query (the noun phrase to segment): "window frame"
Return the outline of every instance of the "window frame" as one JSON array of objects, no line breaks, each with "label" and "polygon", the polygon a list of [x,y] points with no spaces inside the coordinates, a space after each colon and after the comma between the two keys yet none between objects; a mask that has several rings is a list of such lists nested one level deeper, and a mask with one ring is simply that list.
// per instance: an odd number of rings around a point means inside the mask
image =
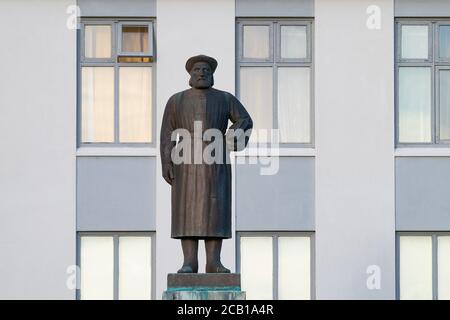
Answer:
[{"label": "window frame", "polygon": [[[80,28],[77,33],[78,52],[77,53],[77,127],[76,142],[77,148],[120,148],[124,147],[143,148],[152,148],[156,147],[156,88],[155,55],[153,41],[155,41],[155,20],[151,18],[135,18],[131,19],[109,18],[82,18],[80,22]],[[113,125],[114,129],[114,142],[82,142],[82,67],[114,67],[114,121]],[[152,97],[150,109],[151,117],[151,142],[120,142],[119,105],[119,67],[139,67],[151,67],[151,82]],[[121,38],[119,24],[123,22],[128,25],[134,23],[138,25],[149,24],[149,48],[153,54],[151,62],[118,62],[119,56],[138,56],[149,57],[149,55],[128,55],[120,55],[119,48],[119,38]],[[111,58],[105,59],[93,58],[85,58],[84,29],[86,25],[112,25]]]},{"label": "window frame", "polygon": [[[116,48],[116,37],[114,25],[114,21],[103,20],[105,21],[99,20],[88,20],[81,22],[80,35],[80,52],[79,56],[81,62],[91,63],[102,62],[109,62],[114,63],[114,58],[116,54],[115,50]],[[98,26],[109,25],[111,29],[111,58],[87,58],[85,55],[85,27],[91,25]]]},{"label": "window frame", "polygon": [[436,90],[435,94],[436,110],[436,141],[443,146],[450,146],[450,138],[448,139],[441,139],[440,136],[440,129],[441,123],[440,115],[441,111],[440,98],[440,79],[439,74],[441,70],[448,70],[450,73],[450,64],[448,65],[442,66],[440,65],[436,66],[435,79],[435,81],[434,79],[436,85],[435,90]]},{"label": "window frame", "polygon": [[[305,67],[310,69],[310,81],[309,85],[310,99],[310,110],[309,128],[310,142],[301,143],[299,142],[284,142],[278,141],[280,147],[287,148],[314,148],[315,144],[315,125],[314,70],[314,48],[313,44],[314,34],[314,19],[310,18],[300,18],[296,19],[292,18],[236,18],[236,66],[235,89],[236,95],[240,100],[240,71],[241,67],[268,67],[272,68],[272,129],[279,129],[278,108],[278,69],[281,67]],[[270,25],[270,30],[269,49],[271,50],[270,59],[253,59],[243,58],[243,27],[247,25]],[[306,26],[306,45],[307,57],[304,59],[281,59],[281,26],[292,25]],[[275,143],[271,139],[267,142],[249,142],[249,148],[256,147],[260,144],[270,147]]]},{"label": "window frame", "polygon": [[435,45],[433,49],[436,53],[436,62],[439,63],[449,63],[450,65],[450,56],[447,58],[442,58],[441,59],[439,51],[440,53],[439,31],[439,27],[442,26],[446,26],[450,27],[450,20],[440,20],[435,22],[436,26],[433,35],[436,40]]},{"label": "window frame", "polygon": [[[436,140],[435,131],[436,114],[435,105],[435,96],[434,92],[435,88],[434,77],[434,73],[433,66],[429,63],[423,62],[411,64],[413,63],[407,62],[405,63],[397,63],[395,74],[396,89],[395,92],[395,124],[395,133],[396,147],[410,147],[414,146],[421,147],[431,147],[435,146],[435,138]],[[399,108],[400,106],[399,102],[400,98],[399,89],[399,78],[400,68],[418,68],[430,68],[430,119],[431,123],[430,126],[430,130],[431,142],[400,142],[399,138],[400,132],[400,112]]]},{"label": "window frame", "polygon": [[[153,33],[152,22],[144,21],[140,22],[135,20],[126,21],[128,20],[121,20],[118,24],[118,33],[117,37],[118,41],[117,46],[117,52],[118,50],[117,56],[122,56],[153,57]],[[130,52],[122,51],[122,31],[124,25],[129,26],[148,26],[148,53],[140,52]]]},{"label": "window frame", "polygon": [[[397,50],[397,59],[399,62],[422,63],[433,63],[433,26],[432,22],[423,20],[407,20],[405,21],[399,20],[398,32],[399,38]],[[402,58],[402,26],[428,26],[428,59],[408,59]]]},{"label": "window frame", "polygon": [[113,300],[119,300],[119,237],[149,237],[151,240],[151,289],[150,296],[152,301],[156,299],[156,256],[156,245],[155,241],[156,237],[156,232],[152,231],[120,231],[116,232],[108,231],[77,231],[76,250],[76,264],[80,272],[77,272],[76,283],[78,284],[76,290],[76,300],[81,300],[81,237],[113,237],[113,259],[114,263],[113,268]]},{"label": "window frame", "polygon": [[396,231],[396,256],[395,260],[396,264],[396,299],[400,301],[400,292],[401,288],[400,277],[400,237],[405,236],[424,236],[432,238],[432,300],[439,300],[438,289],[438,238],[441,236],[450,236],[450,232],[442,231],[403,231]]},{"label": "window frame", "polygon": [[[263,63],[268,62],[272,62],[274,58],[274,31],[273,25],[270,21],[266,20],[248,20],[238,26],[238,30],[240,42],[239,40],[240,44],[238,48],[238,61],[247,62],[259,62]],[[243,43],[244,35],[244,26],[269,26],[269,56],[267,59],[249,58],[245,58],[243,53],[244,47]]]},{"label": "window frame", "polygon": [[273,262],[272,295],[272,300],[279,300],[278,276],[279,278],[278,267],[279,260],[278,251],[278,237],[308,237],[310,241],[310,300],[316,300],[315,279],[315,232],[311,231],[237,231],[235,239],[236,255],[235,264],[236,273],[241,273],[241,247],[240,245],[242,237],[272,237],[272,242],[273,254],[272,258]]},{"label": "window frame", "polygon": [[[450,147],[450,140],[440,140],[439,93],[439,70],[443,69],[450,68],[450,59],[439,59],[439,26],[444,25],[450,26],[450,19],[408,18],[397,18],[395,21],[395,72],[394,76],[395,86],[395,148],[402,148],[416,147],[427,148],[446,148]],[[400,142],[399,137],[400,129],[399,122],[400,118],[399,107],[399,70],[403,67],[426,67],[430,68],[431,77],[430,81],[431,93],[431,106],[430,110],[431,114],[430,118],[431,142]],[[401,59],[401,28],[405,25],[428,25],[429,49],[429,60],[417,59]]]},{"label": "window frame", "polygon": [[[311,45],[312,40],[310,36],[312,31],[311,30],[311,23],[307,23],[306,21],[299,22],[301,21],[283,20],[279,20],[275,27],[276,33],[276,37],[275,56],[278,62],[283,63],[312,63],[311,50]],[[281,53],[281,26],[302,26],[306,27],[306,58],[282,58]]]}]

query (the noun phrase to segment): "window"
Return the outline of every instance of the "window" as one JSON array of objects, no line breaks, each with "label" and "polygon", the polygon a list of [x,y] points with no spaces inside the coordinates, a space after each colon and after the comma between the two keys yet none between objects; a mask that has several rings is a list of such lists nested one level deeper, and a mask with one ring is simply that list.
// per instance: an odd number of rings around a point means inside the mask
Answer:
[{"label": "window", "polygon": [[79,144],[85,146],[94,144],[96,146],[126,144],[147,144],[153,142],[153,118],[152,114],[153,104],[153,32],[152,23],[148,21],[129,21],[93,20],[85,19],[81,26],[80,48],[79,103]]},{"label": "window", "polygon": [[282,233],[274,234],[254,232],[252,233],[240,233],[238,236],[238,254],[239,258],[238,269],[241,274],[242,290],[246,292],[247,299],[311,299],[312,295],[311,274],[313,258],[311,258],[312,246],[312,237],[310,234],[288,233]]},{"label": "window", "polygon": [[449,92],[450,78],[450,21],[406,20],[402,19],[397,21],[397,39],[396,68],[397,79],[396,112],[396,141],[398,145],[430,145],[449,146],[450,138],[450,96]]},{"label": "window", "polygon": [[398,271],[399,287],[398,297],[403,300],[412,299],[441,299],[446,300],[450,299],[450,233],[400,233],[398,237]]},{"label": "window", "polygon": [[312,128],[312,56],[311,43],[312,23],[308,20],[279,20],[275,21],[259,20],[239,20],[238,25],[238,86],[237,90],[240,100],[254,119],[255,126],[250,141],[255,142],[269,142],[273,140],[270,130],[275,129],[279,130],[279,142],[286,145],[299,146],[309,146],[313,145]]},{"label": "window", "polygon": [[152,41],[151,35],[152,33],[151,24],[147,23],[139,22],[121,22],[119,25],[119,34],[122,36],[119,36],[119,56],[152,56]]},{"label": "window", "polygon": [[100,300],[119,299],[123,300],[132,299],[151,299],[152,295],[152,274],[153,270],[152,265],[153,258],[152,239],[151,235],[144,233],[121,233],[117,234],[105,233],[84,233],[79,236],[79,250],[80,282],[81,286],[78,297],[83,300]]}]

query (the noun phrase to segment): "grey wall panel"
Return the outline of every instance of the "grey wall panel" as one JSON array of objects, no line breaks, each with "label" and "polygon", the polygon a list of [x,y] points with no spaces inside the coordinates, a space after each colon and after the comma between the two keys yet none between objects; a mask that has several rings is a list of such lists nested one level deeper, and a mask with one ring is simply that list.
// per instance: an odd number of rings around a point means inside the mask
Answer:
[{"label": "grey wall panel", "polygon": [[156,0],[126,0],[128,1],[120,0],[78,0],[77,3],[80,8],[82,16],[93,16],[100,17],[104,16],[115,17],[156,17]]},{"label": "grey wall panel", "polygon": [[155,159],[150,157],[78,157],[77,162],[77,231],[155,231]]},{"label": "grey wall panel", "polygon": [[449,195],[450,185],[450,158],[446,157],[406,157],[396,159],[396,229],[399,231],[411,231],[422,230],[437,231],[441,230],[450,231],[450,199]]},{"label": "grey wall panel", "polygon": [[450,16],[450,1],[448,0],[395,0],[395,16],[398,17],[446,17]]},{"label": "grey wall panel", "polygon": [[236,0],[236,16],[239,17],[314,17],[314,0]]},{"label": "grey wall panel", "polygon": [[260,175],[261,165],[237,165],[236,170],[236,231],[279,230],[310,231],[314,230],[314,157],[280,157],[279,170],[275,175]]}]

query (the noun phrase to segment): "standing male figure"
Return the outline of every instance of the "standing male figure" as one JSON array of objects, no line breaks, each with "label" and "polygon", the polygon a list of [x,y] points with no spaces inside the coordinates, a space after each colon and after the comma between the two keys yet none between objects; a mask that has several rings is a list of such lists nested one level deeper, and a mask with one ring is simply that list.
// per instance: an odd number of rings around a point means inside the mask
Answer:
[{"label": "standing male figure", "polygon": [[[165,108],[161,129],[160,144],[163,177],[172,187],[172,219],[171,238],[181,239],[184,262],[178,273],[198,273],[198,240],[205,239],[206,259],[206,273],[229,273],[230,271],[221,264],[220,255],[223,239],[231,238],[231,166],[229,162],[229,149],[236,151],[244,148],[247,144],[253,123],[250,116],[242,104],[232,94],[211,88],[214,84],[213,75],[218,63],[214,58],[202,54],[188,59],[185,66],[190,76],[189,84],[192,88],[177,93],[170,97]],[[195,157],[188,155],[188,163],[174,163],[172,157],[173,148],[177,151],[178,146],[172,138],[172,132],[182,129],[186,130],[190,133],[192,150],[196,153],[193,146],[201,140],[202,151],[209,144],[203,137],[203,133],[209,129],[217,129],[220,134],[220,143],[223,148],[223,153],[216,153],[216,162],[206,164],[202,156],[201,164],[191,160]],[[202,125],[200,135],[196,131],[198,124]],[[233,124],[227,132],[229,119]],[[179,150],[183,154],[187,150]]]}]

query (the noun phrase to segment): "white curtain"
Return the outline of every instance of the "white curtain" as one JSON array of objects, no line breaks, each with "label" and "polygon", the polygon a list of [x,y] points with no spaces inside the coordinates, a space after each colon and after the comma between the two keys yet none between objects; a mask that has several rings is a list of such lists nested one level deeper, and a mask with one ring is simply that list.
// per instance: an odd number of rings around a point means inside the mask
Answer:
[{"label": "white curtain", "polygon": [[428,51],[429,47],[428,42],[428,26],[424,25],[403,25],[401,30],[402,35],[401,44],[401,55],[403,59],[428,59]]},{"label": "white curtain", "polygon": [[245,58],[262,59],[269,58],[270,54],[269,36],[270,28],[269,26],[250,26],[248,25],[243,27],[243,55]]},{"label": "white curtain", "polygon": [[443,300],[450,300],[450,236],[438,236],[438,299]]},{"label": "white curtain", "polygon": [[399,72],[399,142],[431,142],[431,70],[427,67],[400,67]]},{"label": "white curtain", "polygon": [[137,300],[151,299],[151,237],[124,236],[119,238],[119,299],[124,300],[128,299]]},{"label": "white curtain", "polygon": [[246,299],[253,300],[273,299],[273,260],[272,237],[241,237],[240,243],[241,257],[240,265],[241,271],[242,290],[246,292]]},{"label": "white curtain", "polygon": [[120,67],[119,78],[119,122],[120,142],[151,142],[152,116],[151,112],[152,100],[152,67]]},{"label": "white curtain", "polygon": [[440,129],[440,140],[450,140],[450,70],[439,70],[439,107]]},{"label": "white curtain", "polygon": [[432,285],[432,240],[431,236],[400,236],[400,299],[405,300],[413,299],[414,300],[421,300],[432,299],[433,294]]},{"label": "white curtain", "polygon": [[81,255],[80,259],[81,269],[81,286],[80,291],[82,300],[109,300],[114,298],[113,282],[114,272],[114,260],[113,237],[86,236],[81,238]]},{"label": "white curtain", "polygon": [[266,142],[270,140],[270,131],[273,127],[273,96],[272,67],[240,67],[240,99],[245,108],[246,108],[254,121],[254,127],[249,141],[253,142],[257,141],[262,142]]},{"label": "white curtain", "polygon": [[280,134],[280,142],[302,143],[306,143],[310,142],[310,112],[311,108],[310,95],[310,69],[307,67],[280,67],[278,70],[278,119]]},{"label": "white curtain", "polygon": [[82,74],[82,142],[114,142],[114,67],[82,67]]},{"label": "white curtain", "polygon": [[111,26],[107,25],[86,25],[84,31],[85,29],[85,58],[111,58]]},{"label": "white curtain", "polygon": [[450,58],[450,26],[440,26],[439,29],[439,56],[442,58]]},{"label": "white curtain", "polygon": [[311,297],[310,293],[311,289],[310,283],[311,281],[311,272],[310,267],[311,263],[310,256],[310,237],[279,237],[278,240],[278,291],[279,299],[300,300],[309,300]]},{"label": "white curtain", "polygon": [[148,53],[148,26],[122,26],[122,52],[137,52]]},{"label": "white curtain", "polygon": [[307,47],[306,32],[306,26],[282,26],[280,31],[281,35],[281,58],[295,59],[306,58]]}]

